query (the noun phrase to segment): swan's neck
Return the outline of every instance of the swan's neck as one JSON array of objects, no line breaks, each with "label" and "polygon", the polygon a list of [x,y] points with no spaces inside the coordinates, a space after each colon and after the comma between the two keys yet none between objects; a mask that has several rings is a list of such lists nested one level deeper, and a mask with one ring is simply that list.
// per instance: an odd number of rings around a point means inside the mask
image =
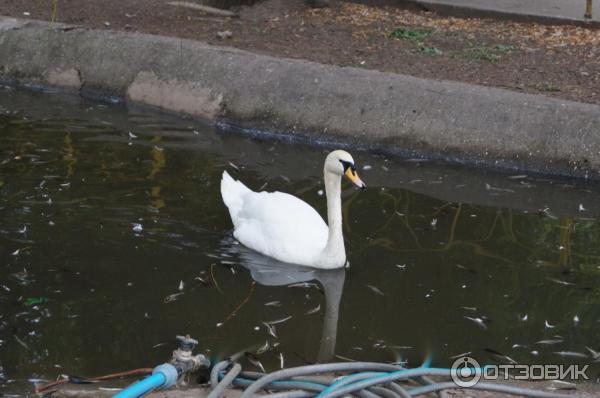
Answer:
[{"label": "swan's neck", "polygon": [[330,172],[325,171],[324,175],[325,189],[327,200],[327,211],[329,232],[326,246],[323,252],[323,260],[327,263],[335,264],[335,266],[343,266],[345,262],[345,250],[342,229],[341,185],[341,177]]}]

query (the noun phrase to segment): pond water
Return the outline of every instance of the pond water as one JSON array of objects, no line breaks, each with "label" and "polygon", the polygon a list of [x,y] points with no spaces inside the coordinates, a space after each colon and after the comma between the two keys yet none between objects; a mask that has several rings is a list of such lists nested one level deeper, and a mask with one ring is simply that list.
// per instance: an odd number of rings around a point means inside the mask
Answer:
[{"label": "pond water", "polygon": [[31,379],[52,379],[62,373],[89,376],[140,367],[150,367],[168,360],[177,334],[189,334],[199,340],[199,349],[214,359],[268,344],[268,349],[257,357],[268,371],[278,369],[282,357],[286,366],[337,358],[419,364],[429,352],[437,366],[449,366],[456,355],[469,352],[482,362],[507,361],[507,356],[521,363],[594,363],[593,352],[600,350],[600,256],[599,189],[593,186],[530,176],[477,171],[427,162],[389,158],[352,151],[367,190],[358,191],[344,184],[344,228],[350,268],[333,272],[285,271],[235,244],[231,236],[231,221],[220,197],[219,180],[225,169],[254,189],[279,190],[297,195],[325,214],[321,167],[328,148],[252,137],[223,128],[143,110],[91,102],[74,97],[2,89],[0,101],[0,390],[22,393],[32,390]]}]

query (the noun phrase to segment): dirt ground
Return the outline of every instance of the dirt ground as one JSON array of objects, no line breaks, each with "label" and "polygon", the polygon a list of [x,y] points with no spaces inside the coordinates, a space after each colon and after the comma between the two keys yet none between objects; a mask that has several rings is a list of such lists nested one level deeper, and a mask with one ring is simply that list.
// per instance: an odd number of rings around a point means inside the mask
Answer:
[{"label": "dirt ground", "polygon": [[[600,104],[600,30],[568,26],[556,26],[485,19],[445,17],[428,12],[398,8],[382,0],[364,1],[360,3],[332,0],[329,8],[311,9],[301,0],[264,0],[251,7],[245,6],[238,8],[239,18],[212,16],[199,11],[168,4],[168,0],[54,0],[2,0],[0,4],[0,15],[57,21],[103,29],[126,30],[206,41],[211,44],[229,46],[269,55],[309,60],[322,63],[379,70],[428,78],[461,81],[591,103]],[[231,37],[219,38],[217,32],[231,31]]]},{"label": "dirt ground", "polygon": [[[96,385],[89,386],[83,385],[68,385],[58,389],[50,391],[43,395],[47,398],[107,398],[112,396],[118,391],[105,385],[102,390]],[[555,386],[550,382],[514,382],[508,383],[512,386],[527,388],[539,391],[559,393],[573,396],[573,398],[590,398],[598,396],[598,386],[594,384],[578,385],[577,388],[563,388]],[[192,388],[186,388],[165,390],[154,392],[148,395],[148,398],[206,398],[211,391],[206,387],[194,387]],[[522,396],[509,394],[471,389],[466,390],[446,390],[446,397],[451,398],[518,398]],[[227,389],[222,397],[227,398],[238,398],[241,394],[241,390],[237,389]]]}]

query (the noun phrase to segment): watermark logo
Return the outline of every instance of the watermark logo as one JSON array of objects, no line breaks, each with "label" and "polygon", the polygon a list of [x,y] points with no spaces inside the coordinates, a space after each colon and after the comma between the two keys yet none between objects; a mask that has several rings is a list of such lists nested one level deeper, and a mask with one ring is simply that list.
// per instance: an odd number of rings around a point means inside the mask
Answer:
[{"label": "watermark logo", "polygon": [[451,371],[451,377],[454,383],[460,387],[472,387],[481,380],[507,380],[511,379],[518,380],[590,380],[586,372],[590,365],[579,365],[529,364],[487,365],[482,368],[478,361],[473,358],[467,356],[459,358],[452,364]]},{"label": "watermark logo", "polygon": [[481,367],[476,359],[469,357],[460,357],[452,364],[451,371],[451,377],[453,381],[457,386],[465,388],[474,386],[476,384],[481,380],[482,376]]}]

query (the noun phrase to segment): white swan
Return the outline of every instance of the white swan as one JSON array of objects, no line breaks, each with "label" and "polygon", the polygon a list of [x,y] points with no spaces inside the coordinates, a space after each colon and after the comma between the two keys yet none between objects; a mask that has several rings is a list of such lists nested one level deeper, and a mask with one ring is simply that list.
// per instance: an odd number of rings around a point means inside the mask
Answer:
[{"label": "white swan", "polygon": [[324,166],[324,178],[327,203],[328,226],[315,209],[295,196],[280,192],[254,192],[239,181],[234,180],[225,170],[221,182],[221,192],[224,203],[228,207],[234,227],[234,237],[244,245],[258,252],[284,262],[324,269],[340,268],[346,264],[346,257],[342,229],[341,186],[341,176],[344,175],[358,187],[364,188],[365,184],[358,177],[352,156],[345,151],[337,150],[330,153],[326,158]]}]

